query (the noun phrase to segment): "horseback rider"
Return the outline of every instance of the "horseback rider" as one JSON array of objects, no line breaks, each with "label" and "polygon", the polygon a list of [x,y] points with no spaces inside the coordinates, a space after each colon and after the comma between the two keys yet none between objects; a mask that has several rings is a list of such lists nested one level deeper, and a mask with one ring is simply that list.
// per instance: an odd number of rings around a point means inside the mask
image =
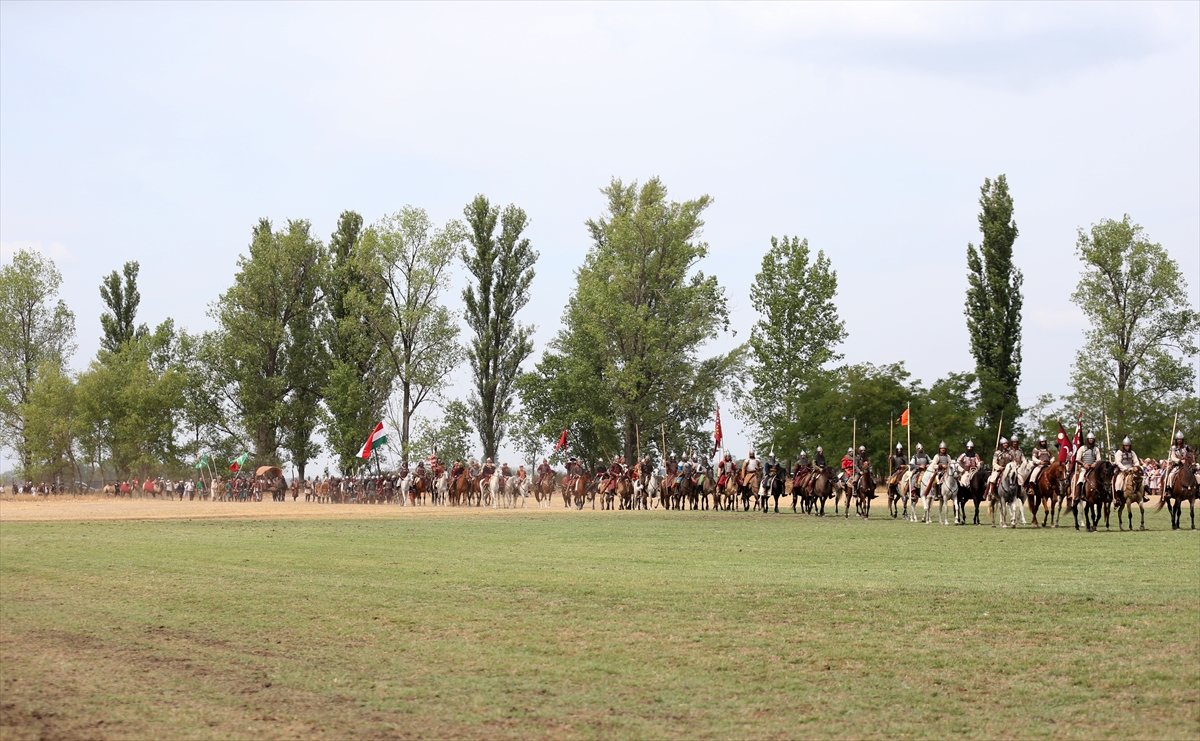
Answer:
[{"label": "horseback rider", "polygon": [[488,487],[491,479],[496,474],[496,467],[491,458],[487,458],[482,468],[480,476],[478,480],[478,488],[483,489]]},{"label": "horseback rider", "polygon": [[[1122,441],[1121,448],[1113,453],[1113,461],[1118,469],[1114,479],[1113,493],[1120,493],[1130,502],[1136,501],[1132,495],[1125,495],[1125,486],[1130,483],[1131,478],[1130,474],[1136,471],[1140,472],[1142,463],[1132,448],[1130,439],[1127,435]],[[1140,476],[1135,478],[1140,481]],[[1140,493],[1137,499],[1140,500]]]},{"label": "horseback rider", "polygon": [[1012,459],[1012,466],[1017,475],[1018,484],[1025,484],[1021,479],[1020,473],[1021,469],[1025,467],[1026,460],[1019,442],[1017,433],[1014,432],[1010,437],[1010,452]]},{"label": "horseback rider", "polygon": [[1081,487],[1087,472],[1100,460],[1100,452],[1096,445],[1096,439],[1094,433],[1089,432],[1086,437],[1085,442],[1077,451],[1074,458],[1076,465],[1071,488],[1073,492]]},{"label": "horseback rider", "polygon": [[908,470],[908,474],[910,478],[910,491],[914,493],[918,491],[921,478],[924,472],[929,465],[930,459],[928,455],[925,451],[922,443],[918,442],[915,448],[915,452],[910,460]]},{"label": "horseback rider", "polygon": [[615,490],[617,480],[624,474],[623,456],[615,456],[605,474],[605,478],[601,486],[601,492]]},{"label": "horseback rider", "polygon": [[940,486],[951,465],[953,459],[948,455],[946,441],[940,441],[938,451],[931,460],[935,468],[935,473],[930,478],[930,482],[925,486],[924,493],[928,494],[929,490],[935,485]]},{"label": "horseback rider", "polygon": [[665,465],[665,475],[663,483],[663,489],[670,489],[675,483],[678,473],[678,465],[673,454],[669,452]]},{"label": "horseback rider", "polygon": [[507,480],[512,477],[512,472],[508,462],[503,462],[500,468],[500,479],[498,485],[500,490],[504,490]]},{"label": "horseback rider", "polygon": [[853,474],[855,466],[854,457],[854,452],[853,448],[848,448],[840,463],[843,478],[850,480]]},{"label": "horseback rider", "polygon": [[645,453],[637,464],[638,476],[643,492],[649,488],[653,467],[649,454]]},{"label": "horseback rider", "polygon": [[450,481],[451,487],[456,486],[458,480],[465,473],[466,467],[461,459],[455,459],[451,467],[450,474]]},{"label": "horseback rider", "polygon": [[723,457],[718,463],[718,472],[717,487],[722,488],[727,484],[729,476],[734,474],[735,467],[730,453],[726,452]]},{"label": "horseback rider", "polygon": [[822,470],[826,468],[826,461],[822,447],[818,445],[813,463],[818,470]]},{"label": "horseback rider", "polygon": [[540,487],[547,477],[553,475],[553,468],[549,465],[547,457],[546,459],[545,457],[536,469],[537,477],[537,485]]},{"label": "horseback rider", "polygon": [[1036,445],[1031,451],[1030,460],[1032,467],[1027,473],[1019,473],[1018,482],[1023,488],[1032,488],[1041,472],[1056,458],[1056,454],[1049,450],[1046,435],[1040,435]]},{"label": "horseback rider", "polygon": [[[577,458],[575,456],[571,456],[568,460],[566,466],[566,474],[569,479],[575,479],[582,474],[583,469]],[[548,463],[544,460],[543,465],[548,467]]]},{"label": "horseback rider", "polygon": [[851,483],[853,489],[859,480],[869,467],[869,462],[865,445],[860,445],[853,461],[853,475]]},{"label": "horseback rider", "polygon": [[430,469],[434,478],[440,477],[444,470],[444,466],[440,460],[436,452],[435,452],[430,455]]},{"label": "horseback rider", "polygon": [[1180,430],[1176,432],[1174,443],[1169,451],[1167,472],[1164,478],[1164,490],[1171,487],[1179,469],[1186,465],[1193,450],[1185,441],[1184,433]]},{"label": "horseback rider", "polygon": [[908,461],[904,454],[903,444],[897,443],[895,450],[891,458],[892,473],[889,477],[887,482],[889,486],[893,486],[899,483],[904,473],[908,467]]},{"label": "horseback rider", "polygon": [[1002,436],[999,441],[1000,445],[993,454],[992,469],[987,482],[989,487],[994,487],[999,478],[1006,473],[1006,469],[1012,461],[1012,454],[1009,447],[1009,441]]},{"label": "horseback rider", "polygon": [[742,463],[740,475],[741,486],[748,486],[748,480],[754,476],[759,471],[760,463],[756,458],[753,450],[749,450],[747,459]]},{"label": "horseback rider", "polygon": [[478,480],[481,471],[477,460],[471,458],[468,468],[468,472],[471,479]]}]

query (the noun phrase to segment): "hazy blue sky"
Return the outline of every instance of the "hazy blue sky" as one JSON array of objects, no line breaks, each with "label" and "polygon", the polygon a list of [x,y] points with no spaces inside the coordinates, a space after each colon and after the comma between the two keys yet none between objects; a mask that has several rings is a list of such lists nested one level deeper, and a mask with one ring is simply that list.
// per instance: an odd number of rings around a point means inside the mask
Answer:
[{"label": "hazy blue sky", "polygon": [[[475,193],[522,206],[531,217],[530,238],[542,255],[525,318],[538,326],[535,360],[553,334],[589,241],[583,223],[603,210],[600,188],[614,176],[633,181],[659,174],[677,200],[708,193],[706,271],[717,273],[726,287],[737,333],[713,346],[718,350],[743,341],[754,320],[747,290],[771,235],[798,234],[829,254],[840,277],[839,307],[850,335],[843,352],[849,361],[905,362],[924,381],[972,367],[962,312],[967,241],[978,241],[977,201],[983,177],[1007,173],[1020,230],[1015,259],[1026,275],[1023,403],[1043,392],[1063,392],[1085,320],[1068,300],[1079,271],[1073,253],[1077,228],[1128,213],[1168,249],[1200,292],[1200,3],[552,4],[20,3],[0,3],[0,261],[24,245],[55,258],[80,332],[74,367],[84,368],[98,348],[101,276],[132,258],[142,263],[142,320],[153,324],[169,316],[192,331],[209,328],[208,307],[227,286],[256,219],[308,218],[326,239],[343,209],[356,209],[370,222],[408,203],[426,208],[437,222],[457,217]],[[745,448],[741,426],[726,408],[723,423],[733,448]],[[466,394],[465,373],[450,395]],[[457,282],[446,301],[459,306]]]}]

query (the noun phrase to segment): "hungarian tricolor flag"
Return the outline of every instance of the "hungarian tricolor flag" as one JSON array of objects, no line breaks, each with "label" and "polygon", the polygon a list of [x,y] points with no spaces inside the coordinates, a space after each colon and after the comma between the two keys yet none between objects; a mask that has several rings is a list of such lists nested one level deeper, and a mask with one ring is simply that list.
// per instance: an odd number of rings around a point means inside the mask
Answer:
[{"label": "hungarian tricolor flag", "polygon": [[244,466],[248,459],[249,454],[246,452],[236,458],[231,460],[229,467],[229,471],[233,472],[237,472]]},{"label": "hungarian tricolor flag", "polygon": [[719,406],[716,407],[714,438],[714,446],[713,455],[715,455],[720,448],[723,438]]},{"label": "hungarian tricolor flag", "polygon": [[360,459],[368,460],[374,452],[388,441],[390,431],[382,421],[377,424],[364,443],[357,455]]},{"label": "hungarian tricolor flag", "polygon": [[899,424],[902,426],[908,426],[910,419],[910,409],[906,408],[902,413],[899,419]]},{"label": "hungarian tricolor flag", "polygon": [[566,428],[564,428],[556,445],[554,451],[556,453],[561,450],[565,449],[567,447],[568,431]]}]

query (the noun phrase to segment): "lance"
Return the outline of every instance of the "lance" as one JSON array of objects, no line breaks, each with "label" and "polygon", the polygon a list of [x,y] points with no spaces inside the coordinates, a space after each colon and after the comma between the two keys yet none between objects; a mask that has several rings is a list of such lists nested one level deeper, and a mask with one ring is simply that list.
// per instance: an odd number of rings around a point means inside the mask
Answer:
[{"label": "lance", "polygon": [[906,452],[911,455],[912,454],[911,433],[912,428],[911,407],[911,402],[908,402],[907,407],[908,412],[907,437],[907,445]]},{"label": "lance", "polygon": [[888,458],[888,462],[889,480],[893,472],[893,442],[894,420],[894,415],[891,415],[889,419],[889,435]]}]

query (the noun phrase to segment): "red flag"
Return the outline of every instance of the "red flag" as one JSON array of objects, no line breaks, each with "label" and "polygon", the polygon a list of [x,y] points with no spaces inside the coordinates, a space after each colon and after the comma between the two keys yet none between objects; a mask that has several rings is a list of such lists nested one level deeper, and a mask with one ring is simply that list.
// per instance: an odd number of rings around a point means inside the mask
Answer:
[{"label": "red flag", "polygon": [[713,455],[715,455],[720,448],[723,438],[719,406],[717,406],[715,419],[714,446]]},{"label": "red flag", "polygon": [[902,413],[899,419],[899,424],[902,426],[908,426],[910,417],[910,411],[907,407]]},{"label": "red flag", "polygon": [[1072,452],[1078,449],[1082,442],[1082,415],[1080,415],[1078,419],[1073,441],[1072,444]]},{"label": "red flag", "polygon": [[554,450],[555,453],[566,448],[567,444],[568,430],[564,428]]},{"label": "red flag", "polygon": [[1060,420],[1059,425],[1059,430],[1057,434],[1058,448],[1058,458],[1059,462],[1065,464],[1070,456],[1071,452],[1071,444],[1067,437],[1067,433],[1063,425]]}]

